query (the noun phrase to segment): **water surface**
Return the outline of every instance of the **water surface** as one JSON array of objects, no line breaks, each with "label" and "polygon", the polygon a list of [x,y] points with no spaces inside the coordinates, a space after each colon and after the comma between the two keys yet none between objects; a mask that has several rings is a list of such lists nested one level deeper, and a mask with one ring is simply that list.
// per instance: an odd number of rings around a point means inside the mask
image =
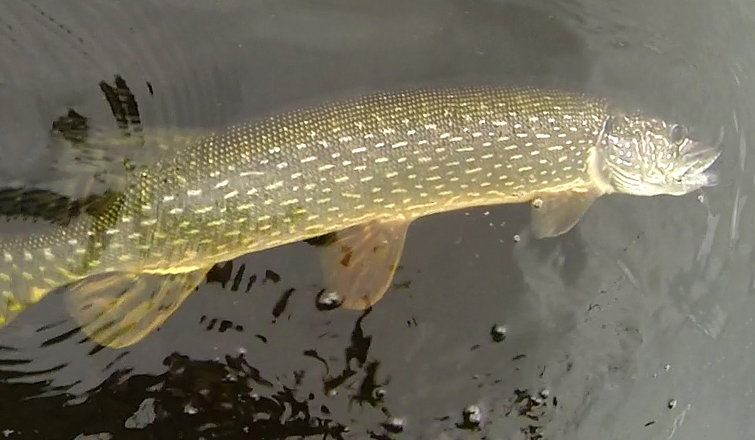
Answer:
[{"label": "water surface", "polygon": [[755,7],[744,1],[492,1],[467,0],[271,2],[213,1],[56,2],[51,0],[0,4],[0,99],[0,175],[4,181],[42,182],[52,152],[46,135],[52,122],[72,108],[98,125],[115,126],[111,109],[98,84],[122,76],[132,90],[143,126],[219,127],[272,111],[375,90],[427,85],[528,84],[576,89],[620,100],[711,131],[724,125],[726,134],[720,186],[680,198],[611,196],[598,200],[575,230],[560,238],[536,241],[527,234],[528,209],[522,206],[485,208],[423,218],[412,225],[394,287],[370,313],[318,310],[316,296],[322,282],[314,248],[301,243],[254,254],[220,265],[161,329],[125,351],[99,348],[79,333],[63,308],[62,293],[50,295],[0,332],[0,431],[9,438],[284,438],[289,437],[475,439],[753,439],[753,298],[753,180],[755,161],[751,154],[755,53],[749,32],[755,21]]}]

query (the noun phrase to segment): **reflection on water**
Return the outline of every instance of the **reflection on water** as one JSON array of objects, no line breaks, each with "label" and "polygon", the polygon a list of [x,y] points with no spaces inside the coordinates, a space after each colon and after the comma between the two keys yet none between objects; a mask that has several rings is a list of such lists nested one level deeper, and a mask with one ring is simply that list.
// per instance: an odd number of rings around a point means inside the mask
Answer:
[{"label": "reflection on water", "polygon": [[[81,334],[65,310],[61,292],[48,296],[0,334],[0,430],[7,438],[288,438],[581,439],[754,438],[751,420],[752,371],[753,249],[752,159],[748,152],[752,113],[750,76],[754,59],[743,36],[752,8],[734,1],[685,3],[560,1],[512,2],[386,2],[379,11],[365,3],[271,7],[223,1],[199,7],[173,0],[169,9],[144,0],[137,6],[83,2],[65,9],[46,2],[0,5],[0,53],[8,60],[0,70],[0,95],[10,108],[0,112],[1,175],[10,179],[44,180],[33,165],[48,157],[43,135],[55,120],[61,133],[77,133],[83,124],[131,127],[145,124],[212,126],[316,97],[409,84],[506,81],[568,85],[650,107],[708,129],[726,126],[721,186],[688,197],[633,200],[619,197],[598,201],[575,231],[557,239],[536,241],[525,231],[529,212],[519,207],[501,207],[422,219],[412,226],[391,295],[363,314],[333,308],[340,300],[324,290],[312,246],[301,243],[216,265],[201,286],[162,327],[135,346],[120,351],[99,347]],[[137,110],[121,92],[114,74],[129,78],[140,106]],[[174,28],[162,25],[166,13],[176,22]]]}]

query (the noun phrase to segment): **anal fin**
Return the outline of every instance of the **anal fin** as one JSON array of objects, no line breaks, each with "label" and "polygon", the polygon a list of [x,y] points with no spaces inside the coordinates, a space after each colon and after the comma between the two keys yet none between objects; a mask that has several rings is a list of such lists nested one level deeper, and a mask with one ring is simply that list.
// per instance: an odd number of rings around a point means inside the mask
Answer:
[{"label": "anal fin", "polygon": [[533,234],[536,238],[556,237],[565,233],[572,229],[584,215],[592,204],[601,194],[597,189],[589,188],[582,190],[571,190],[567,191],[541,194],[532,202],[532,212],[531,223]]},{"label": "anal fin", "polygon": [[123,348],[139,341],[164,322],[182,303],[204,279],[210,267],[189,272],[174,274],[162,274],[113,272],[89,277],[72,285],[66,295],[69,312],[81,327],[82,332],[99,344],[113,348]]},{"label": "anal fin", "polygon": [[398,220],[375,220],[364,224],[351,227],[328,236],[328,240],[320,243],[322,265],[326,288],[336,293],[343,298],[342,307],[359,310],[368,308],[380,300],[390,286],[402,254],[409,222],[404,219]]}]

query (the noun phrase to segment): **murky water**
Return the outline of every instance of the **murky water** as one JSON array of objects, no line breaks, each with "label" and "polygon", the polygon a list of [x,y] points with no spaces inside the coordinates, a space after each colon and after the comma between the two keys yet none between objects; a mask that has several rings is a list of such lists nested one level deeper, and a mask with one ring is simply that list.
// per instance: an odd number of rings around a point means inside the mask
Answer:
[{"label": "murky water", "polygon": [[46,136],[52,122],[72,108],[96,124],[114,126],[111,110],[98,84],[120,75],[129,82],[144,126],[218,127],[270,111],[372,90],[422,85],[520,83],[575,88],[617,99],[687,121],[705,131],[724,126],[726,150],[720,162],[721,185],[683,198],[606,197],[597,202],[575,230],[557,239],[535,241],[526,230],[529,212],[524,206],[488,208],[424,218],[412,225],[394,287],[374,309],[364,314],[326,307],[314,248],[302,243],[258,253],[216,267],[206,281],[159,330],[128,350],[101,349],[81,335],[63,308],[62,293],[49,296],[0,332],[0,433],[17,439],[226,438],[276,439],[289,437],[470,439],[753,439],[753,288],[754,230],[752,133],[755,51],[750,31],[755,21],[755,6],[743,1],[599,1],[593,0],[481,1],[461,0],[280,2],[142,0],[127,2],[16,1],[0,4],[0,177],[39,183],[50,152]]}]

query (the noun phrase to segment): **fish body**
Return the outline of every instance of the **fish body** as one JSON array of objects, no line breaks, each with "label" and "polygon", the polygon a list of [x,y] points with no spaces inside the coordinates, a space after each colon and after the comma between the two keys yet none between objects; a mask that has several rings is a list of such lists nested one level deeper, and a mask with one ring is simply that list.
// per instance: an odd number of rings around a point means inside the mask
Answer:
[{"label": "fish body", "polygon": [[[109,311],[127,304],[136,309],[146,294],[154,304],[171,296],[173,310],[201,279],[213,264],[252,252],[336,232],[337,243],[323,248],[323,267],[327,285],[341,294],[347,307],[361,308],[374,304],[388,287],[400,255],[408,225],[418,217],[482,205],[533,202],[535,235],[543,237],[562,234],[576,223],[595,198],[616,191],[640,195],[683,194],[713,182],[706,170],[719,155],[686,138],[670,143],[667,123],[637,114],[618,113],[604,100],[547,89],[478,87],[472,88],[381,93],[270,116],[202,137],[132,172],[124,190],[95,209],[82,211],[65,225],[55,225],[46,232],[0,239],[0,291],[7,304],[0,312],[7,318],[55,288],[75,281],[73,292],[82,292],[77,301],[98,312],[74,312],[85,327],[95,321],[100,328]],[[131,309],[126,340],[110,333],[97,339],[118,347],[132,343],[157,324],[133,334],[139,316]],[[663,149],[671,168],[655,172],[659,165],[641,152],[650,142]],[[662,181],[651,187],[648,183],[660,173],[665,180],[673,173],[696,182],[680,189]],[[100,294],[117,283],[135,295],[127,301],[121,296],[103,302]],[[697,162],[680,165],[685,149],[695,149]],[[161,323],[166,314],[156,313],[154,318]],[[23,193],[14,202],[25,202]]]}]

